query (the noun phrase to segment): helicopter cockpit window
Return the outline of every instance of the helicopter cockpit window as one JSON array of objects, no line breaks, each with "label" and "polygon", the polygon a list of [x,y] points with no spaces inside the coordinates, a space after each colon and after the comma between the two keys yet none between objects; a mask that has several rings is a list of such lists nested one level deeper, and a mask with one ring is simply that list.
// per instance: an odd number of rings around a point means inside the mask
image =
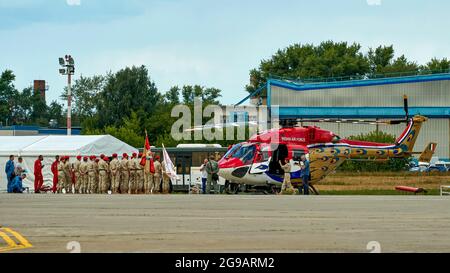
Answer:
[{"label": "helicopter cockpit window", "polygon": [[255,153],[256,149],[255,145],[251,145],[249,146],[243,146],[232,155],[232,157],[237,158],[238,158],[245,164],[251,164]]},{"label": "helicopter cockpit window", "polygon": [[242,145],[241,144],[237,144],[235,145],[230,149],[228,150],[224,156],[224,158],[227,158],[232,156]]},{"label": "helicopter cockpit window", "polygon": [[332,143],[338,143],[341,139],[339,136],[335,135],[334,135],[332,139]]},{"label": "helicopter cockpit window", "polygon": [[305,155],[305,151],[303,150],[293,150],[293,157],[292,157],[294,161],[300,161],[302,155]]},{"label": "helicopter cockpit window", "polygon": [[269,152],[270,147],[264,146],[265,147],[261,147],[260,151],[261,155],[261,161],[265,161],[269,160],[270,157]]}]

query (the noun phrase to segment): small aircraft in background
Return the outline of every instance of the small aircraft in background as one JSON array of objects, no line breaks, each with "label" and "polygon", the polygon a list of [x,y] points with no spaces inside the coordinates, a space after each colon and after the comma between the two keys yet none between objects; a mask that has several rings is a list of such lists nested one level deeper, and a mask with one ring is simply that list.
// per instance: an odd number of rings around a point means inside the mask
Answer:
[{"label": "small aircraft in background", "polygon": [[429,143],[425,151],[421,155],[418,159],[411,160],[410,167],[409,171],[414,172],[445,172],[450,171],[450,162],[441,160],[437,157],[433,156],[437,143]]}]

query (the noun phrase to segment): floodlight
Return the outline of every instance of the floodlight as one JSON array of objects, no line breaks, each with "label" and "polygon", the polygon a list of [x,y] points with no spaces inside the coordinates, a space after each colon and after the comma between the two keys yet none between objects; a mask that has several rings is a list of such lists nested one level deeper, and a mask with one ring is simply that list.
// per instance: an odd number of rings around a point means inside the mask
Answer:
[{"label": "floodlight", "polygon": [[64,75],[65,73],[66,75],[66,69],[62,68],[64,69],[59,69],[59,73]]},{"label": "floodlight", "polygon": [[63,66],[65,65],[65,61],[64,58],[59,58],[59,63],[62,67]]},{"label": "floodlight", "polygon": [[68,59],[69,65],[74,65],[74,60],[70,55]]}]

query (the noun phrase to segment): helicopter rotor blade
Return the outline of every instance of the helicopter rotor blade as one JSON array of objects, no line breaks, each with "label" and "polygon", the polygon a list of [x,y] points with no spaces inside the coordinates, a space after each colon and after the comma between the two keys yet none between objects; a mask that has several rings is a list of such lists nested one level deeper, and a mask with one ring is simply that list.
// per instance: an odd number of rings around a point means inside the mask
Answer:
[{"label": "helicopter rotor blade", "polygon": [[[386,125],[398,124],[399,121],[394,121],[394,123],[391,122],[391,120],[372,120],[352,119],[330,119],[326,118],[328,119],[299,119],[298,122],[306,123],[329,123],[350,124],[362,124],[375,125],[379,124]],[[401,120],[402,123],[405,120]]]},{"label": "helicopter rotor blade", "polygon": [[218,130],[226,128],[234,128],[244,126],[256,126],[259,124],[256,122],[250,121],[248,122],[238,122],[224,123],[210,124],[198,126],[193,127],[193,128],[186,129],[183,131],[188,132],[197,131],[201,131],[209,129],[214,129]]}]

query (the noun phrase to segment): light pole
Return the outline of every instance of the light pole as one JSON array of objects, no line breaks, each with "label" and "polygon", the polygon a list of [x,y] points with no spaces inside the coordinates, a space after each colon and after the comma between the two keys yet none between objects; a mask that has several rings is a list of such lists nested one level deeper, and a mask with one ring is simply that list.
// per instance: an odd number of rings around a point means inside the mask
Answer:
[{"label": "light pole", "polygon": [[74,75],[75,71],[74,60],[71,55],[65,55],[65,57],[63,58],[59,58],[59,63],[63,68],[59,68],[59,73],[63,75],[67,75],[68,77],[68,100],[67,121],[67,135],[71,136],[71,76]]}]

